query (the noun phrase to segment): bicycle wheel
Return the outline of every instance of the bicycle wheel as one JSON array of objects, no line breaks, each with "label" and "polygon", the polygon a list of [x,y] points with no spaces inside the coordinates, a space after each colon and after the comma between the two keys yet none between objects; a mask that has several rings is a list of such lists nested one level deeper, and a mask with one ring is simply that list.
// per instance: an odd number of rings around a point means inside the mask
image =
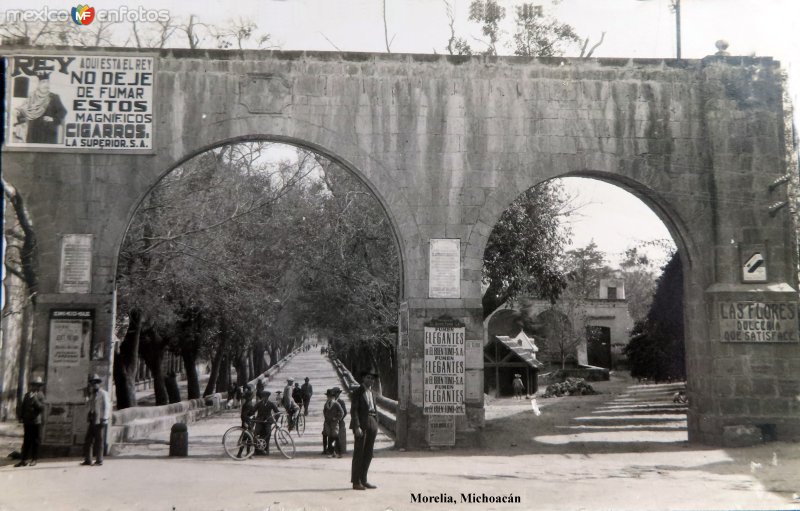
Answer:
[{"label": "bicycle wheel", "polygon": [[274,442],[276,447],[281,453],[285,457],[289,459],[293,458],[295,454],[295,444],[288,430],[281,428],[275,428],[273,431]]},{"label": "bicycle wheel", "polygon": [[297,432],[298,436],[302,436],[304,434],[305,428],[305,419],[302,413],[300,413],[297,418],[295,428]]},{"label": "bicycle wheel", "polygon": [[222,442],[226,454],[233,459],[238,460],[244,460],[249,458],[255,453],[255,442],[252,434],[247,430],[239,426],[235,426],[227,430],[223,436]]}]

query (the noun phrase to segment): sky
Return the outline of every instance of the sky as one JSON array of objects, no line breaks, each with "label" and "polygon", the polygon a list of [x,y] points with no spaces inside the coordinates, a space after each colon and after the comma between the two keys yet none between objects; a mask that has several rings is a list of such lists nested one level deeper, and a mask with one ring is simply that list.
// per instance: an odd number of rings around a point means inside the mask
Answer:
[{"label": "sky", "polygon": [[[132,8],[168,9],[172,17],[183,18],[195,13],[201,21],[217,25],[239,18],[255,21],[259,33],[270,33],[270,43],[284,50],[362,51],[385,52],[383,0],[197,0],[190,2],[171,0],[143,0],[124,4]],[[728,52],[732,55],[773,56],[789,74],[790,95],[796,105],[800,100],[800,38],[795,35],[800,23],[800,0],[681,0],[682,58],[694,59],[714,54],[716,40],[725,39],[730,45]],[[590,37],[590,47],[605,33],[603,43],[594,52],[594,57],[675,58],[675,14],[670,8],[671,0],[540,0],[533,2],[562,21],[571,24],[582,37]],[[669,238],[666,228],[646,206],[625,191],[598,181],[580,179],[567,182],[567,189],[587,205],[571,223],[574,234],[573,246],[584,246],[593,239],[614,264],[625,249],[640,241]],[[385,0],[387,31],[393,53],[444,53],[449,35],[448,18],[444,0]],[[457,34],[466,36],[473,48],[481,49],[479,27],[467,21],[469,0],[451,0]],[[67,3],[5,0],[4,8],[70,8]],[[507,24],[503,27],[510,35],[513,7],[521,1],[498,0],[509,11]],[[89,2],[96,9],[118,8],[121,2]],[[511,53],[510,48],[501,48],[501,53]]]}]

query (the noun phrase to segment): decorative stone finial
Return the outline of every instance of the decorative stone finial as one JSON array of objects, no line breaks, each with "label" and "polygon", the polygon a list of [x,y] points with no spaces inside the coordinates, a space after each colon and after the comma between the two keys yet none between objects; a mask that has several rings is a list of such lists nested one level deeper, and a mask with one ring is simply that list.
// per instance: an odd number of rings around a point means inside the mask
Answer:
[{"label": "decorative stone finial", "polygon": [[729,46],[728,42],[724,40],[720,40],[716,41],[715,45],[718,50],[715,55],[718,56],[727,56],[730,54],[726,51]]}]

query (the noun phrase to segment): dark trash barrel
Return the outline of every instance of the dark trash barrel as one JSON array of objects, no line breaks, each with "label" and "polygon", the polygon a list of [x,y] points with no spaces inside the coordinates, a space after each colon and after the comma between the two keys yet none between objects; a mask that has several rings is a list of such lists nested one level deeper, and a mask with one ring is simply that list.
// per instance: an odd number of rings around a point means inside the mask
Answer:
[{"label": "dark trash barrel", "polygon": [[181,456],[185,457],[188,456],[188,432],[186,424],[180,423],[176,423],[171,428],[170,441],[169,456]]}]

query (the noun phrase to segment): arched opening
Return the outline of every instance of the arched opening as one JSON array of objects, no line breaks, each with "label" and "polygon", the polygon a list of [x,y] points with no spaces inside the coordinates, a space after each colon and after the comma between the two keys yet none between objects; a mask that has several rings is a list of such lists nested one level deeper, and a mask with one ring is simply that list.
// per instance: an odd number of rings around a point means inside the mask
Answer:
[{"label": "arched opening", "polygon": [[[668,263],[690,266],[693,252],[680,218],[652,191],[630,179],[592,172],[581,172],[542,182],[522,193],[500,216],[487,242],[483,270],[485,350],[501,349],[517,336],[533,339],[529,349],[511,344],[515,355],[491,361],[492,367],[524,360],[538,371],[538,385],[525,388],[532,404],[511,401],[511,393],[495,391],[505,386],[497,380],[499,371],[485,372],[487,430],[507,440],[510,435],[531,446],[558,445],[560,449],[582,449],[602,443],[625,450],[641,443],[641,439],[625,438],[624,431],[642,431],[655,444],[687,441],[686,405],[672,403],[672,395],[685,385],[682,300],[667,312],[680,327],[680,339],[672,339],[678,330],[667,330],[660,313],[651,306],[658,291],[684,287],[683,274],[668,271]],[[647,357],[663,357],[674,373],[661,373],[652,367],[641,368]],[[531,420],[540,421],[536,436],[523,438]],[[640,380],[642,371],[654,373],[645,386]],[[633,342],[646,353],[633,352],[627,347]],[[663,418],[653,418],[651,409],[662,410]],[[511,385],[511,376],[506,374],[505,388]],[[588,195],[575,196],[580,190],[589,190]]]},{"label": "arched opening", "polygon": [[137,205],[120,248],[116,273],[118,346],[113,364],[119,407],[132,406],[147,385],[152,385],[155,405],[229,390],[253,382],[290,354],[325,347],[354,372],[373,364],[382,373],[383,394],[396,398],[396,362],[393,351],[398,302],[402,295],[402,254],[395,224],[381,198],[351,165],[325,150],[281,137],[252,136],[215,143],[186,157],[162,175]]}]

